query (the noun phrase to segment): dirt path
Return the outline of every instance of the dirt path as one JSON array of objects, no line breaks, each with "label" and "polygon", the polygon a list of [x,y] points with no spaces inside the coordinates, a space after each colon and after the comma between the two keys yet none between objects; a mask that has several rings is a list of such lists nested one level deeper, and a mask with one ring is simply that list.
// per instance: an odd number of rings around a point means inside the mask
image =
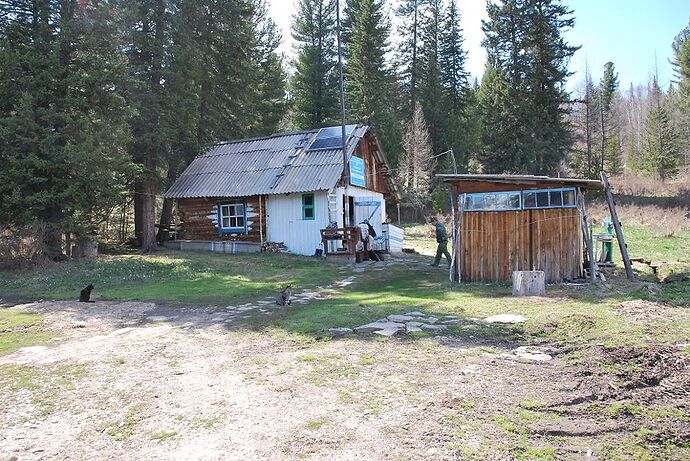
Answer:
[{"label": "dirt path", "polygon": [[[523,360],[510,353],[512,344],[487,348],[448,337],[380,341],[370,337],[352,337],[330,341],[313,341],[281,331],[255,332],[235,327],[244,317],[270,313],[277,307],[267,299],[239,306],[218,307],[169,307],[148,303],[103,301],[88,305],[76,302],[44,302],[12,307],[42,313],[57,337],[43,346],[26,348],[0,358],[0,459],[194,459],[203,460],[374,459],[378,460],[429,459],[600,459],[639,430],[627,417],[589,411],[590,407],[612,397],[604,378],[593,376],[584,365],[572,365],[558,358],[547,362]],[[360,275],[346,274],[333,286],[297,295],[296,304],[334,295]],[[383,270],[384,265],[373,265],[363,270]]]}]

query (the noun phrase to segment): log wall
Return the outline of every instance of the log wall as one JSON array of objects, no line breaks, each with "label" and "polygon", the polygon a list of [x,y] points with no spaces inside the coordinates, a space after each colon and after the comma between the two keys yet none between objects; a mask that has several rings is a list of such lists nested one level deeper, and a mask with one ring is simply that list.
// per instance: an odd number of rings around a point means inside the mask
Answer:
[{"label": "log wall", "polygon": [[518,211],[480,212],[464,212],[462,221],[461,254],[461,281],[510,280],[514,271],[544,270],[547,282],[558,282],[579,277],[582,273],[582,250],[579,211],[575,208],[556,208]]},{"label": "log wall", "polygon": [[263,228],[264,241],[266,237],[266,196],[262,196],[261,203],[261,214],[259,210],[259,196],[244,197],[245,202],[247,225],[247,234],[231,234],[219,235],[217,217],[217,206],[219,202],[235,200],[238,198],[224,198],[206,199],[202,198],[188,199],[177,199],[177,206],[180,222],[180,230],[177,239],[196,240],[234,240],[256,242],[261,242],[260,224]]}]

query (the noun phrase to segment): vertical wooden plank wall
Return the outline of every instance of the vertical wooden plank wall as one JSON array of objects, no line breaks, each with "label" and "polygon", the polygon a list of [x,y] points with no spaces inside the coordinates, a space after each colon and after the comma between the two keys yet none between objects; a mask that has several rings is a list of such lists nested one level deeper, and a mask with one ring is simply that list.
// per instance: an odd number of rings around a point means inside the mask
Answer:
[{"label": "vertical wooden plank wall", "polygon": [[[463,281],[499,280],[509,280],[514,270],[544,270],[547,281],[554,282],[576,278],[581,275],[581,247],[579,214],[577,208],[533,209],[530,223],[530,211],[464,212],[461,245],[461,269]],[[530,256],[530,233],[532,242],[532,253]],[[529,267],[531,259],[533,267]]]}]

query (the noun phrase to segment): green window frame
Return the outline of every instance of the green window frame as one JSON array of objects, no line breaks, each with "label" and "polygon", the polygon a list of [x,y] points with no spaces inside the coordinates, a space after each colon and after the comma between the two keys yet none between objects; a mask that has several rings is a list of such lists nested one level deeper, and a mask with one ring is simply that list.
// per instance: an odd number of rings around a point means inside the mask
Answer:
[{"label": "green window frame", "polygon": [[306,194],[302,194],[302,220],[315,220],[315,197],[313,193],[308,193]]}]

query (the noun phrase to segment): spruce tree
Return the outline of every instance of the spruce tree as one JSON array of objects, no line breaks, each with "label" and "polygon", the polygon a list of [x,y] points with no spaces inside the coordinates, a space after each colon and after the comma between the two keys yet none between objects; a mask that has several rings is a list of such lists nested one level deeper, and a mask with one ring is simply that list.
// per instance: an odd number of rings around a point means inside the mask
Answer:
[{"label": "spruce tree", "polygon": [[421,32],[424,10],[429,0],[402,0],[395,13],[400,19],[398,34],[402,40],[396,53],[396,66],[398,70],[401,87],[406,99],[406,109],[403,115],[404,118],[411,118],[418,100],[417,88],[420,72],[421,60],[420,60]]},{"label": "spruce tree", "polygon": [[[493,168],[503,164],[505,171],[537,173],[555,173],[570,147],[572,140],[565,117],[570,97],[565,90],[565,81],[568,76],[567,62],[578,48],[567,45],[563,37],[563,32],[575,24],[570,11],[557,0],[504,0],[487,3],[488,20],[482,24],[486,35],[484,43],[488,56],[489,64],[508,87],[490,97],[489,91],[485,92],[484,104],[491,103],[496,107],[496,113],[488,116],[505,118],[496,120],[499,130],[513,129],[514,149],[506,150],[506,143],[485,146],[487,151],[494,151],[493,158],[501,152],[503,162],[489,161]],[[504,138],[508,132],[487,138]]]},{"label": "spruce tree", "polygon": [[376,129],[383,148],[394,164],[401,149],[401,134],[396,109],[397,98],[394,74],[386,60],[386,54],[389,50],[390,23],[384,11],[385,3],[381,0],[351,0],[346,3],[344,26],[344,46],[347,63],[345,67],[345,79],[347,116],[351,123],[367,123]]},{"label": "spruce tree", "polygon": [[442,80],[442,71],[440,65],[440,39],[442,23],[442,6],[440,0],[428,0],[421,23],[419,56],[420,62],[418,85],[419,101],[423,109],[430,136],[433,151],[439,153],[447,150],[445,136],[448,119],[446,109],[447,108]]},{"label": "spruce tree", "polygon": [[293,38],[296,42],[297,56],[294,63],[294,74],[291,80],[292,106],[292,124],[299,129],[316,128],[335,124],[339,119],[339,106],[336,37],[336,0],[298,0],[297,11],[292,27]]},{"label": "spruce tree", "polygon": [[[445,148],[453,149],[459,168],[464,171],[472,148],[475,131],[469,112],[471,104],[475,98],[471,97],[468,82],[469,75],[465,67],[467,53],[464,49],[464,39],[460,25],[460,14],[455,0],[451,0],[444,14],[441,28],[442,32],[439,37],[439,64],[443,89],[445,116],[447,121],[445,126],[444,141]],[[443,164],[445,170],[451,168],[449,157]]]},{"label": "spruce tree", "polygon": [[44,241],[49,256],[58,257],[62,254],[61,237],[63,233],[81,234],[99,224],[124,191],[130,167],[124,148],[130,137],[127,123],[131,113],[123,97],[123,87],[126,80],[126,67],[117,47],[117,28],[113,26],[111,4],[99,4],[41,1],[16,1],[0,4],[0,64],[0,143],[0,196],[0,222],[7,226],[22,227],[40,223],[46,230]]},{"label": "spruce tree", "polygon": [[256,0],[254,18],[256,40],[255,51],[255,58],[258,69],[258,91],[256,104],[258,108],[259,121],[254,135],[265,135],[277,132],[286,115],[287,110],[286,97],[286,84],[287,76],[283,66],[282,58],[277,51],[281,41],[281,36],[275,23],[268,15],[267,8],[265,0]]},{"label": "spruce tree", "polygon": [[647,116],[642,142],[642,168],[649,173],[656,175],[663,181],[676,175],[679,170],[681,155],[678,134],[672,123],[667,105],[655,75],[652,84],[653,107]]},{"label": "spruce tree", "polygon": [[600,164],[599,169],[608,171],[605,164],[607,156],[606,150],[611,136],[610,131],[613,122],[612,103],[618,87],[618,77],[612,62],[607,62],[604,66],[604,73],[598,89],[598,94],[600,114],[601,136]]}]

